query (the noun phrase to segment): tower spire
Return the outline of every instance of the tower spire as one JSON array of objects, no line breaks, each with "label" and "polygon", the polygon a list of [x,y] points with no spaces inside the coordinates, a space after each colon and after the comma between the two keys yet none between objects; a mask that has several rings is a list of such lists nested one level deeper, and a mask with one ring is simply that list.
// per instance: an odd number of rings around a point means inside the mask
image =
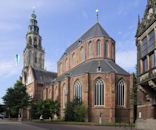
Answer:
[{"label": "tower spire", "polygon": [[31,17],[32,15],[32,19],[36,19],[35,9],[36,9],[34,5],[33,9]]},{"label": "tower spire", "polygon": [[97,22],[99,22],[99,10],[97,8],[96,11]]},{"label": "tower spire", "polygon": [[36,18],[37,17],[35,13],[35,12],[34,8],[31,14],[30,23],[28,27],[28,31],[26,35],[26,47],[24,53],[24,67],[26,67],[30,66],[34,68],[40,69],[44,69],[44,49],[42,47],[42,38],[39,33],[39,29],[38,22]]},{"label": "tower spire", "polygon": [[28,33],[32,33],[39,34],[39,28],[37,24],[38,23],[36,18],[37,18],[35,11],[35,8],[33,8],[33,9],[30,20],[29,29]]},{"label": "tower spire", "polygon": [[140,19],[140,15],[138,15],[138,24],[139,26],[141,22]]}]

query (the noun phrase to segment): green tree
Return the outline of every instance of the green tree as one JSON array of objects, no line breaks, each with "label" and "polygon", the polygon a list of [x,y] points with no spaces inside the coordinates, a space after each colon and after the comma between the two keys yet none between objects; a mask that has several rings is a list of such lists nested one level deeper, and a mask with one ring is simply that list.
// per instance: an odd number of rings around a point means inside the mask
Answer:
[{"label": "green tree", "polygon": [[133,86],[131,96],[132,102],[134,109],[134,114],[133,112],[134,116],[134,124],[137,118],[137,81],[136,74],[133,73]]},{"label": "green tree", "polygon": [[29,96],[26,91],[26,87],[23,85],[21,81],[17,81],[14,85],[13,87],[7,89],[7,91],[4,97],[3,98],[4,103],[6,106],[6,107],[10,113],[12,117],[18,117],[19,110],[23,108],[28,106],[29,105],[31,100]]},{"label": "green tree", "polygon": [[2,113],[6,111],[6,109],[5,105],[1,105],[0,103],[0,113]]},{"label": "green tree", "polygon": [[131,89],[130,96],[130,102],[131,108],[133,112],[133,120],[134,124],[137,118],[137,78],[135,73],[134,72],[131,76],[132,82],[133,80],[133,85]]},{"label": "green tree", "polygon": [[50,112],[53,118],[54,114],[59,115],[59,109],[60,111],[59,107],[60,109],[60,105],[58,101],[50,101]]},{"label": "green tree", "polygon": [[65,111],[65,121],[76,121],[81,122],[85,121],[85,117],[86,109],[83,103],[78,99],[75,99],[71,102],[67,103],[67,105]]},{"label": "green tree", "polygon": [[85,120],[86,109],[84,105],[83,104],[79,104],[77,105],[76,105],[74,109],[75,117],[75,121],[82,122],[86,121]]},{"label": "green tree", "polygon": [[59,107],[60,107],[59,103],[57,101],[47,100],[44,101],[42,100],[34,102],[32,104],[32,118],[35,119],[40,119],[38,118],[42,115],[44,119],[48,119],[49,117],[53,118],[53,115],[56,114],[58,115],[59,111]]}]

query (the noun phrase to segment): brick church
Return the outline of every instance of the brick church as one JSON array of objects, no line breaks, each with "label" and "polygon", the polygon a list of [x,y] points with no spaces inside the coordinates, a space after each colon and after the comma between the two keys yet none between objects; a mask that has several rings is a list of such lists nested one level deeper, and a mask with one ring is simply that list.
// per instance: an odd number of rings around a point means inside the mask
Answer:
[{"label": "brick church", "polygon": [[[44,57],[45,51],[42,47],[42,39],[39,33],[39,28],[37,23],[36,15],[34,11],[31,16],[30,22],[29,29],[26,35],[26,45],[23,56],[24,56],[24,65],[22,73],[22,82],[26,85],[28,94],[35,100],[47,100],[45,99],[55,100],[59,101],[60,105],[60,116],[59,118],[63,119],[64,115],[64,110],[66,107],[67,102],[72,101],[76,97],[82,101],[85,106],[87,110],[86,117],[86,121],[91,121],[96,123],[101,113],[102,117],[102,121],[107,121],[111,122],[120,121],[124,121],[128,122],[132,118],[130,102],[130,95],[132,83],[130,74],[118,65],[116,64],[115,59],[116,51],[115,47],[116,45],[115,41],[102,27],[98,21],[87,31],[79,38],[67,48],[60,59],[58,60],[57,67],[58,73],[46,71],[44,68]],[[29,116],[26,118],[30,118]]]}]

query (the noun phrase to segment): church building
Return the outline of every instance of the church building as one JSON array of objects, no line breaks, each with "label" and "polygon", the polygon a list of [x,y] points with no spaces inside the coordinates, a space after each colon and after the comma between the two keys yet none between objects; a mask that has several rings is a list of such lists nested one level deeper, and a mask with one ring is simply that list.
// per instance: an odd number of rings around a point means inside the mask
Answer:
[{"label": "church building", "polygon": [[43,95],[42,96],[43,87],[47,84],[51,83],[53,79],[54,79],[57,77],[57,73],[46,71],[44,68],[45,57],[45,52],[43,48],[42,47],[42,38],[39,33],[39,26],[38,28],[35,12],[33,12],[32,16],[31,14],[30,24],[28,28],[28,31],[26,35],[26,46],[23,53],[24,61],[24,65],[22,73],[22,82],[26,85],[28,94],[34,99],[32,100],[38,100],[42,99]]},{"label": "church building", "polygon": [[66,107],[67,102],[71,101],[75,98],[79,98],[83,103],[87,110],[86,117],[86,121],[98,122],[96,121],[99,120],[99,116],[101,115],[103,121],[115,122],[120,121],[129,122],[132,117],[131,115],[130,96],[131,88],[132,84],[130,74],[118,65],[117,65],[115,61],[116,51],[116,43],[114,39],[107,33],[98,21],[79,38],[67,48],[60,58],[57,63],[57,73],[46,71],[44,68],[44,57],[45,51],[42,47],[42,39],[39,33],[39,28],[37,25],[37,21],[34,11],[31,17],[28,33],[26,35],[26,47],[24,51],[24,65],[22,73],[22,82],[27,86],[27,91],[31,97],[35,100],[39,100],[40,99],[44,100],[49,99],[55,101],[57,100],[60,104],[60,116],[59,118],[63,119],[64,115],[64,111]]}]

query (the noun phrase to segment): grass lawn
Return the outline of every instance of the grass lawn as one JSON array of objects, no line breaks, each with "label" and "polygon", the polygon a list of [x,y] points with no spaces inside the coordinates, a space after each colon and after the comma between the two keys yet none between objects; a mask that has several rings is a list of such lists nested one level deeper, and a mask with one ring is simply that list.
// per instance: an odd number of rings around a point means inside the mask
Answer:
[{"label": "grass lawn", "polygon": [[97,121],[96,123],[94,122],[72,122],[60,120],[52,121],[54,120],[50,120],[46,119],[48,120],[32,120],[32,122],[37,123],[43,123],[54,124],[58,124],[73,125],[87,125],[102,126],[107,126],[122,127],[134,127],[135,125],[134,124],[124,123],[118,123],[104,122],[101,124],[100,125]]}]

